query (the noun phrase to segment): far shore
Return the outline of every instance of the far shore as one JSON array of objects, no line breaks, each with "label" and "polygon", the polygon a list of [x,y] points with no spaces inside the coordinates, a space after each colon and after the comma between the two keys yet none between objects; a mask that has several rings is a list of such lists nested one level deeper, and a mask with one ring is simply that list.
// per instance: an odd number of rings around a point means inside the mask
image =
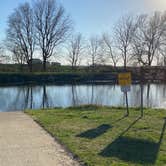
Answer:
[{"label": "far shore", "polygon": [[[118,74],[124,71],[122,67],[116,68],[112,68],[109,66],[97,69],[93,71],[89,69],[86,67],[75,70],[68,69],[68,71],[65,71],[67,67],[61,66],[63,67],[59,67],[58,71],[52,72],[53,71],[47,72],[31,72],[33,73],[17,71],[19,72],[1,72],[0,70],[0,85],[20,85],[35,84],[39,85],[40,84],[61,84],[59,85],[68,84],[117,84],[118,82]],[[133,84],[137,84],[141,82],[145,84],[146,83],[166,83],[166,68],[160,67],[143,68],[135,67],[128,67],[126,71],[132,73],[132,82]]]}]

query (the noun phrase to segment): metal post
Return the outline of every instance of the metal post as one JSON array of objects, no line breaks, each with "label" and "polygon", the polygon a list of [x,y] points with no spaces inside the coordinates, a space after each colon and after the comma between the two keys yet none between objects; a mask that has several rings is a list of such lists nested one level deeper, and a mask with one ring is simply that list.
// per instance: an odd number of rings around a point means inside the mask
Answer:
[{"label": "metal post", "polygon": [[143,109],[143,83],[141,83],[141,116],[142,118],[144,114]]},{"label": "metal post", "polygon": [[141,69],[141,116],[142,118],[144,114],[143,109],[143,75],[142,66]]},{"label": "metal post", "polygon": [[126,104],[127,112],[127,116],[129,116],[129,112],[128,101],[128,93],[127,92],[125,93],[126,97]]}]

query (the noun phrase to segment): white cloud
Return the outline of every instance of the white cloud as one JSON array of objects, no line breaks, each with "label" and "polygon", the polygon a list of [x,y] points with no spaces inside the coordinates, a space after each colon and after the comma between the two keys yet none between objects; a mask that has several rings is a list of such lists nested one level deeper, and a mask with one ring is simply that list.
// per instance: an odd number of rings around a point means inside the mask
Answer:
[{"label": "white cloud", "polygon": [[161,11],[162,10],[166,10],[166,0],[141,0],[139,1],[143,1],[141,2],[145,4],[145,8],[152,11],[157,10]]}]

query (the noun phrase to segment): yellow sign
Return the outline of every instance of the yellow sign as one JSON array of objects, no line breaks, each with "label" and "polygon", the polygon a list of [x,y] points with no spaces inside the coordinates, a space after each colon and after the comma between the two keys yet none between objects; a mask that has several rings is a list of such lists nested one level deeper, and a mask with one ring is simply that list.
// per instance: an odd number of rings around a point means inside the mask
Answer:
[{"label": "yellow sign", "polygon": [[131,79],[131,73],[127,72],[129,73],[121,73],[118,75],[118,79],[119,85],[123,86],[127,86],[131,85],[132,80]]}]

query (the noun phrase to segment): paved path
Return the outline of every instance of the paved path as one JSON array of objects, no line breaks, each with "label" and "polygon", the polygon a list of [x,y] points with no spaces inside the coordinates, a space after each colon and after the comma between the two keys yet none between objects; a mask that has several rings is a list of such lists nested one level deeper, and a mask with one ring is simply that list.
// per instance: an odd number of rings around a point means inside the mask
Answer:
[{"label": "paved path", "polygon": [[0,113],[0,166],[79,166],[79,164],[71,158],[68,155],[62,147],[62,146],[55,142],[53,138],[48,134],[26,114],[19,112],[12,112],[10,113]]}]

